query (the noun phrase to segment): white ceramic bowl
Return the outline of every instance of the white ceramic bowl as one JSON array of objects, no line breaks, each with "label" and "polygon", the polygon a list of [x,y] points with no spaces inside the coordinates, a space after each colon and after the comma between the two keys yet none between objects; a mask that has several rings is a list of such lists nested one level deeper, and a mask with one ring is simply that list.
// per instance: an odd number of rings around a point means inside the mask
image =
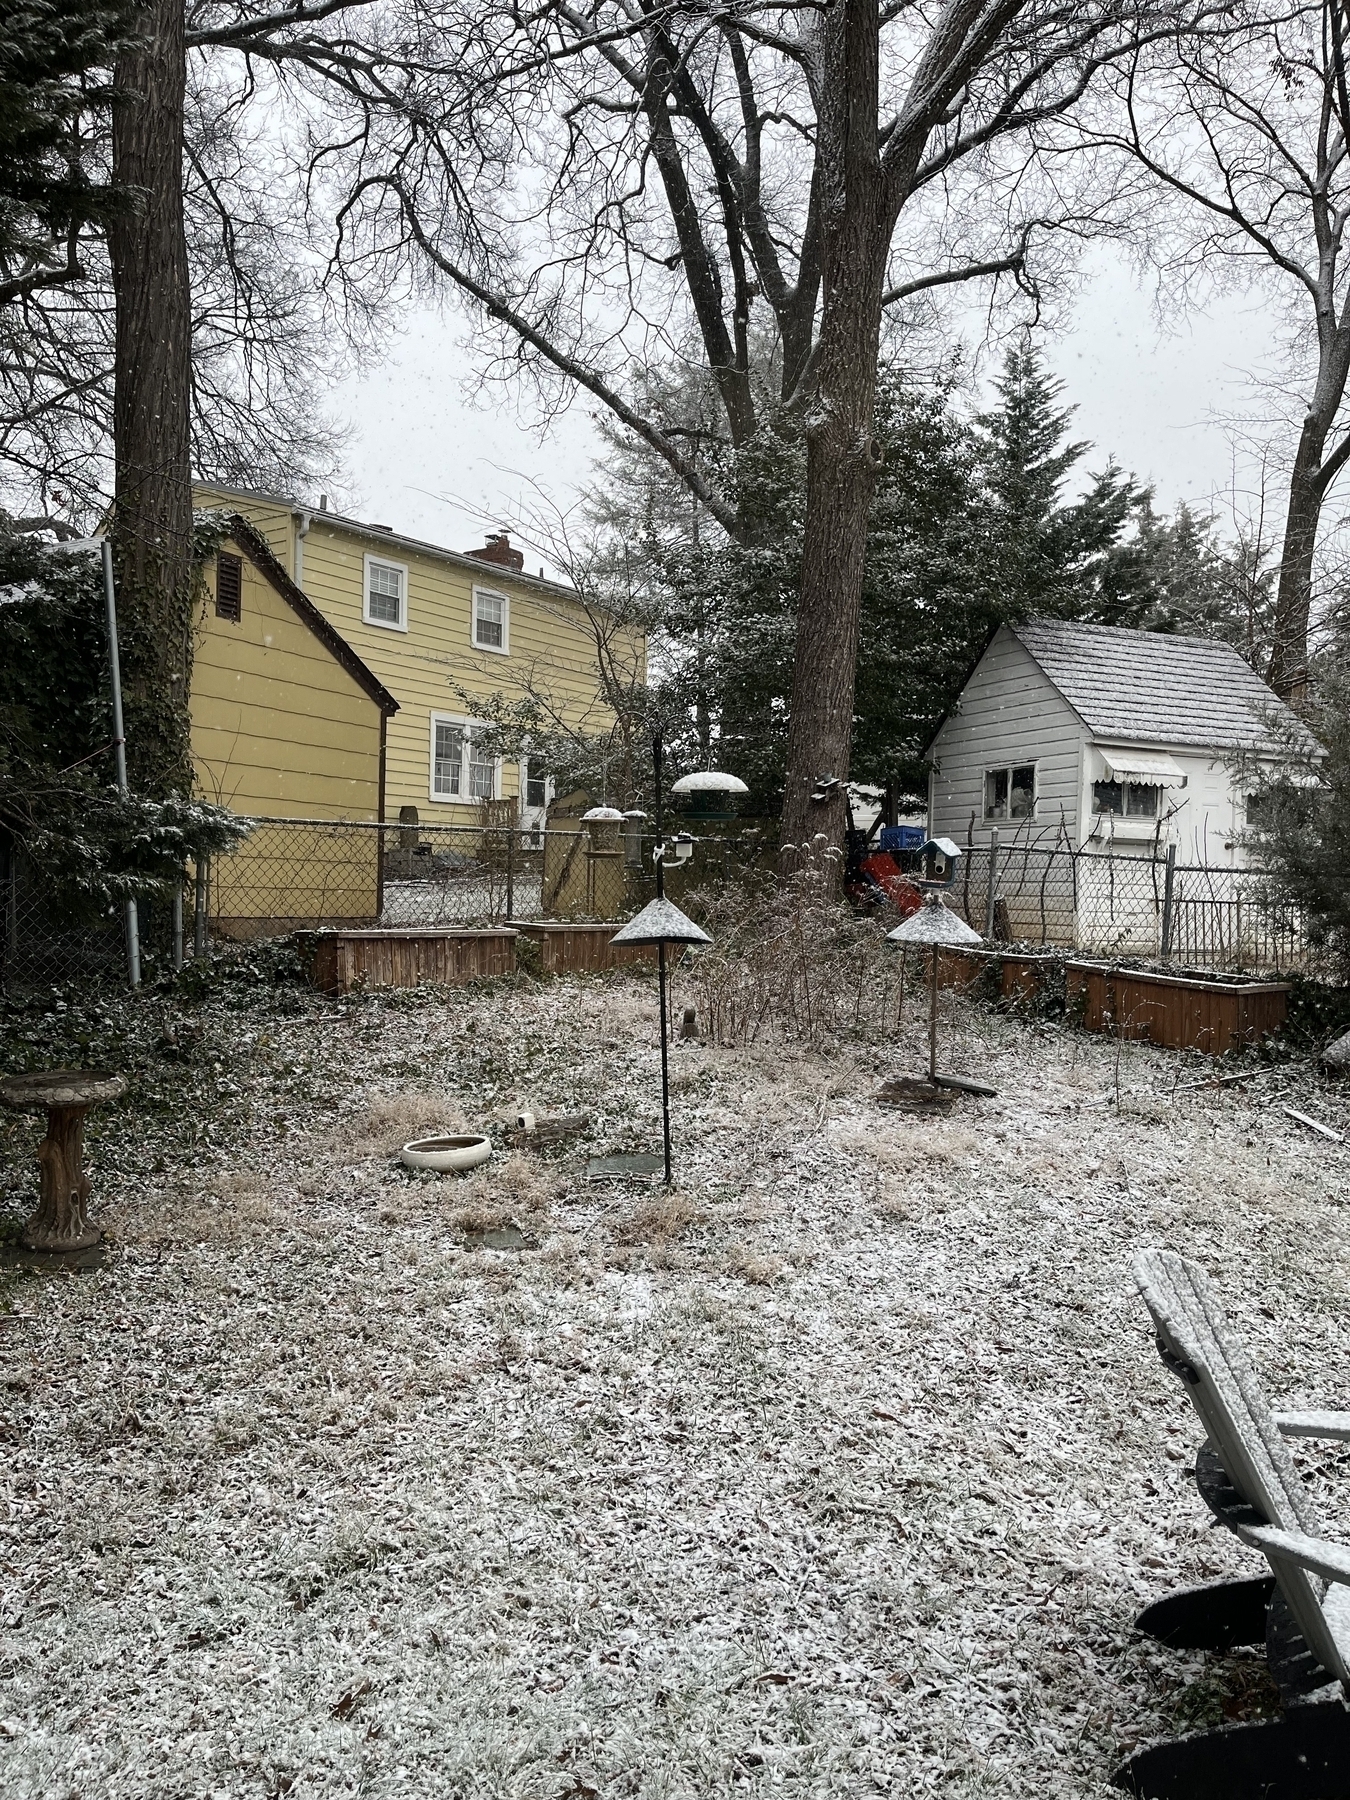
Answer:
[{"label": "white ceramic bowl", "polygon": [[405,1165],[417,1169],[428,1169],[440,1173],[466,1171],[488,1160],[492,1147],[489,1137],[475,1135],[445,1135],[414,1140],[402,1146],[399,1154]]}]

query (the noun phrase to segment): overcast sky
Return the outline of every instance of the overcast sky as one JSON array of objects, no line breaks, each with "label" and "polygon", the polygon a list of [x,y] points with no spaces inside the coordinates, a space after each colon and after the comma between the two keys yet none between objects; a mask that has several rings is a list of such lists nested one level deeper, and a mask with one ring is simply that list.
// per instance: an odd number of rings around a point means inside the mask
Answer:
[{"label": "overcast sky", "polygon": [[[392,343],[383,362],[337,392],[335,405],[352,423],[345,502],[358,515],[460,550],[481,543],[485,522],[502,522],[537,503],[533,483],[565,507],[591,477],[597,444],[587,400],[542,432],[527,407],[501,387],[474,398],[466,377],[471,367],[454,320],[423,315]],[[1245,373],[1260,365],[1270,341],[1270,322],[1259,303],[1231,296],[1170,332],[1160,331],[1151,296],[1110,252],[1102,251],[1085,281],[1066,332],[1040,338],[1050,364],[1066,383],[1065,402],[1077,405],[1075,432],[1096,446],[1085,462],[1097,469],[1112,452],[1123,466],[1156,485],[1159,508],[1170,512],[1183,498],[1203,508],[1232,481],[1232,448],[1223,423],[1251,403]]]}]

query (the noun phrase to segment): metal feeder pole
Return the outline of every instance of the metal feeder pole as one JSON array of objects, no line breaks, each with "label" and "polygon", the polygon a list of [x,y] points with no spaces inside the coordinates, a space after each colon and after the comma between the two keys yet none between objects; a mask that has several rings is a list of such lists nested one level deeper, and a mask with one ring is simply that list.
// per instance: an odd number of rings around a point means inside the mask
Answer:
[{"label": "metal feeder pole", "polygon": [[[667,1186],[672,1185],[672,1166],[668,1066],[666,987],[667,979],[665,942],[658,942],[658,977],[662,1091],[664,1170],[664,1180]],[[662,740],[659,728],[653,735],[653,761],[654,765],[656,842],[654,854],[656,894],[658,899],[664,898],[662,815]]]},{"label": "metal feeder pole", "polygon": [[930,1083],[937,1086],[938,1008],[939,967],[939,947],[934,943],[931,953],[929,1045],[930,1053],[929,1073]]},{"label": "metal feeder pole", "polygon": [[[110,661],[113,722],[118,790],[124,800],[129,794],[125,750],[112,550],[111,541],[105,537],[102,544],[102,556]],[[129,982],[133,989],[139,988],[141,980],[137,901],[130,897],[125,904]]]}]

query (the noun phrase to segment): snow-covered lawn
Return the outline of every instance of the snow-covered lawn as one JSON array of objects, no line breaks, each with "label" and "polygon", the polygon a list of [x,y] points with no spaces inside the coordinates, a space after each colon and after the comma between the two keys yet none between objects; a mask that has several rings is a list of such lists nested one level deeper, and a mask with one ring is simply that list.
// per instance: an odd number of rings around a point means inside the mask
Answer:
[{"label": "snow-covered lawn", "polygon": [[[1135,1743],[1268,1701],[1254,1656],[1208,1661],[1136,1642],[1132,1614],[1164,1589],[1247,1566],[1204,1515],[1188,1471],[1196,1435],[1181,1389],[1158,1365],[1127,1267],[1133,1245],[1163,1241],[1194,1253],[1217,1275],[1270,1386],[1293,1404],[1350,1406],[1346,1151],[1311,1136],[1268,1101],[1277,1092],[1344,1126],[1350,1104],[1300,1075],[1265,1074],[1248,1088],[1172,1090],[1208,1065],[1040,1026],[948,1001],[947,1066],[992,1077],[1002,1092],[936,1121],[885,1111],[873,1099],[882,1078],[921,1066],[920,1019],[894,1041],[807,1059],[791,1046],[675,1047],[677,1193],[586,1185],[586,1154],[657,1145],[657,1051],[650,983],[617,978],[330,1003],[290,989],[231,987],[194,1009],[167,1001],[29,1021],[23,1055],[121,1056],[138,1074],[134,1099],[90,1123],[98,1211],[115,1244],[103,1271],[0,1288],[0,1634],[0,1789],[7,1797],[426,1796],[1090,1796]],[[521,1106],[593,1113],[592,1135],[551,1162],[503,1148],[478,1177],[440,1181],[403,1172],[390,1150],[423,1126],[511,1119]],[[36,1123],[10,1120],[1,1139],[7,1220],[26,1211]],[[466,1248],[465,1229],[511,1217],[539,1246],[519,1255]],[[1314,1447],[1302,1459],[1325,1497],[1345,1465]]]}]

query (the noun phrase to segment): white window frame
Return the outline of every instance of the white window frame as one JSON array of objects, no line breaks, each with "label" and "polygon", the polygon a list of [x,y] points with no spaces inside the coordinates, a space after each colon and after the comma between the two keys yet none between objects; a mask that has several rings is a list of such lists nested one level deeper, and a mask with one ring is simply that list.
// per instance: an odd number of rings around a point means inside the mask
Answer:
[{"label": "white window frame", "polygon": [[[484,653],[510,655],[510,596],[497,589],[475,583],[472,588],[470,630],[471,642],[474,649]],[[503,640],[500,646],[480,642],[478,638],[478,602],[480,594],[498,601],[502,604],[502,628]]]},{"label": "white window frame", "polygon": [[[363,621],[372,627],[406,633],[408,629],[409,600],[408,595],[408,566],[389,557],[368,553],[364,555],[363,578]],[[401,583],[400,617],[398,622],[380,618],[372,615],[370,604],[371,596],[371,572],[373,565],[399,572]]]},{"label": "white window frame", "polygon": [[[485,729],[486,721],[432,711],[429,724],[429,798],[432,803],[444,805],[475,806],[488,797],[495,800],[501,797],[503,759],[499,756],[493,758],[493,790],[491,796],[473,796],[469,790],[471,761],[470,742],[473,731]],[[436,750],[437,728],[441,724],[454,726],[464,734],[461,752],[461,794],[449,794],[436,791]]]},{"label": "white window frame", "polygon": [[[987,766],[983,769],[981,779],[981,806],[983,821],[986,825],[995,826],[1006,824],[1017,826],[1029,820],[1034,822],[1038,815],[1040,792],[1039,760],[1034,758],[1029,761],[1021,760],[1014,763]],[[1011,803],[1012,775],[1014,769],[1029,768],[1033,769],[1033,799],[1030,813],[1014,819],[1009,811],[1001,817],[989,813],[987,806],[988,779],[990,775],[1005,774],[1008,779],[1008,805],[1010,810]]]},{"label": "white window frame", "polygon": [[[1160,782],[1108,776],[1092,783],[1092,817],[1112,819],[1133,827],[1144,824],[1152,831],[1158,819],[1164,817],[1164,805],[1165,785]],[[1118,785],[1121,790],[1122,808],[1118,813],[1098,808],[1096,793],[1098,786]],[[1130,791],[1151,789],[1157,797],[1152,812],[1130,812],[1129,807]]]},{"label": "white window frame", "polygon": [[554,779],[551,775],[546,773],[543,778],[545,791],[545,798],[542,807],[533,807],[527,798],[528,792],[530,760],[529,756],[522,756],[518,764],[519,804],[522,811],[531,810],[547,813],[555,798]]}]

